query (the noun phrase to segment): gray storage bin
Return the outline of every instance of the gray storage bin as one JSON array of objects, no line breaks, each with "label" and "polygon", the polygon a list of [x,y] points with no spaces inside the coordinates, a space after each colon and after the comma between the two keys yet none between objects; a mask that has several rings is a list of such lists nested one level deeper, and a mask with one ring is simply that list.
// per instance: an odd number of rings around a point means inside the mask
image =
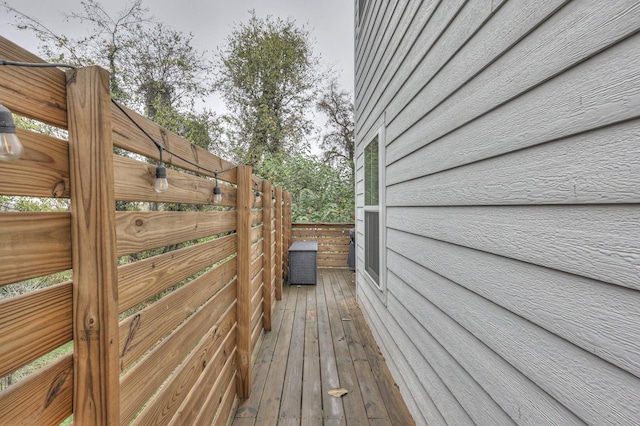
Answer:
[{"label": "gray storage bin", "polygon": [[289,284],[317,284],[317,259],[318,245],[317,241],[295,241],[289,249]]}]

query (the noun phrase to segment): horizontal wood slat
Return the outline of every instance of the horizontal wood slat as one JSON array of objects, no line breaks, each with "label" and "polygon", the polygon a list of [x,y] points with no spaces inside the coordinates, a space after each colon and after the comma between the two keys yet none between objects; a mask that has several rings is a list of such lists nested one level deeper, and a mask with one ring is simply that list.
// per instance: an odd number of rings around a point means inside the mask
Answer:
[{"label": "horizontal wood slat", "polygon": [[169,245],[176,244],[221,233],[234,231],[236,227],[236,212],[126,212],[116,212],[116,229],[118,244],[118,256],[124,255]]},{"label": "horizontal wood slat", "polygon": [[72,414],[73,382],[73,355],[69,354],[55,361],[4,391],[0,395],[0,423],[8,425],[58,425]]},{"label": "horizontal wood slat", "polygon": [[0,377],[4,377],[19,368],[45,355],[51,351],[73,339],[72,320],[73,316],[72,295],[72,284],[68,282],[32,292],[15,298],[0,301],[0,349]]},{"label": "horizontal wood slat", "polygon": [[234,347],[233,351],[227,353],[223,351],[216,357],[215,361],[208,364],[205,370],[191,390],[187,398],[181,405],[169,424],[173,426],[178,426],[192,424],[207,424],[210,422],[198,423],[196,420],[201,410],[208,400],[209,393],[226,387],[231,380],[236,369],[236,348]]},{"label": "horizontal wood slat", "polygon": [[349,231],[356,226],[352,223],[339,223],[333,224],[315,223],[292,223],[292,242],[299,241],[318,241],[318,250],[317,263],[318,267],[348,267],[347,261],[350,242],[350,236]]},{"label": "horizontal wood slat", "polygon": [[[224,314],[232,310],[235,302],[235,281],[228,285],[212,298],[190,318],[183,322],[165,339],[137,364],[121,378],[121,424],[126,425],[133,418],[140,408],[161,386],[165,380],[194,348],[211,327],[219,323]],[[149,377],[145,380],[140,380],[141,377]],[[197,367],[202,370],[202,364]],[[232,324],[228,324],[230,330]],[[167,390],[163,388],[162,392]]]},{"label": "horizontal wood slat", "polygon": [[[64,72],[57,68],[30,68],[10,66],[0,66],[0,97],[2,104],[14,113],[38,120],[62,128],[67,128],[66,76]],[[8,60],[23,62],[43,63],[42,59],[20,47],[0,35],[0,58]]]},{"label": "horizontal wood slat", "polygon": [[214,295],[236,276],[236,261],[229,261],[207,272],[194,280],[183,286],[132,316],[120,321],[119,345],[121,357],[121,371],[144,353],[162,337],[199,309],[201,305]]},{"label": "horizontal wood slat", "polygon": [[17,128],[17,134],[24,147],[24,156],[17,162],[4,162],[0,168],[0,195],[7,195],[54,198],[66,198],[70,197],[69,188],[68,142],[51,137]]},{"label": "horizontal wood slat", "polygon": [[[163,387],[162,392],[152,399],[132,424],[137,425],[145,425],[149,424],[160,425],[167,425],[187,396],[189,391],[195,384],[208,365],[219,360],[224,353],[232,353],[235,346],[236,313],[235,303],[230,306],[222,317],[206,334],[202,340],[189,355]],[[209,323],[204,321],[197,322],[193,321],[194,326],[203,325]],[[185,352],[192,345],[185,345]]]},{"label": "horizontal wood slat", "polygon": [[[213,205],[213,192],[216,181],[180,172],[169,168],[167,170],[167,178],[170,186],[166,192],[159,194],[154,190],[156,165],[146,163],[114,154],[114,187],[116,200],[129,201],[138,201],[171,203],[204,204]],[[236,206],[236,192],[235,187],[228,185],[219,185],[224,200],[218,205],[225,206]]]},{"label": "horizontal wood slat", "polygon": [[119,300],[119,309],[120,313],[151,297],[193,275],[197,272],[222,260],[236,253],[236,243],[237,239],[234,234],[221,238],[187,247],[122,266],[118,268]]},{"label": "horizontal wood slat", "polygon": [[263,215],[262,211],[258,210],[255,210],[251,212],[251,225],[255,226],[257,224],[262,222],[263,220]]},{"label": "horizontal wood slat", "polygon": [[[215,175],[204,170],[219,171],[218,178],[225,181],[236,183],[236,172],[234,163],[226,161],[178,136],[132,110],[122,106],[129,116],[157,141],[163,144],[166,149],[202,167],[193,166],[166,152],[163,153],[163,160],[165,164],[174,165],[198,173],[206,174],[212,177]],[[159,151],[155,144],[144,135],[120,110],[117,106],[113,105],[113,142],[115,146],[159,161]]]},{"label": "horizontal wood slat", "polygon": [[0,212],[0,260],[0,285],[7,284],[71,269],[71,244],[70,213],[39,212],[35,213],[18,213]]}]

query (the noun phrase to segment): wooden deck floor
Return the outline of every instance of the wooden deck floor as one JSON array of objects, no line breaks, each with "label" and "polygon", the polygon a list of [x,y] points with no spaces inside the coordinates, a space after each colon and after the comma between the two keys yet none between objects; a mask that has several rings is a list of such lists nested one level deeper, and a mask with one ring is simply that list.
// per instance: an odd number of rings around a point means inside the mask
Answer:
[{"label": "wooden deck floor", "polygon": [[[258,353],[254,367],[252,392],[249,399],[241,401],[232,424],[239,425],[407,425],[414,424],[358,307],[355,297],[354,273],[347,269],[319,269],[317,286],[284,286],[283,300],[279,302],[274,313],[271,332],[267,332]],[[349,393],[339,398],[329,395],[328,391],[336,388],[345,388]]]}]

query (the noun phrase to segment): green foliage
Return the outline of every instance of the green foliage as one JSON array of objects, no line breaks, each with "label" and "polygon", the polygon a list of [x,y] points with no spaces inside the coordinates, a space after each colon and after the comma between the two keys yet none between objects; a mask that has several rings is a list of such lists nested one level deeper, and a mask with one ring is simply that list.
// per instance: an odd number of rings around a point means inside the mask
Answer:
[{"label": "green foliage", "polygon": [[297,222],[350,222],[354,220],[354,187],[348,164],[342,163],[335,167],[325,164],[307,152],[297,152],[290,155],[272,154],[266,156],[262,166],[258,173],[284,189],[292,193],[292,221]]},{"label": "green foliage", "polygon": [[329,164],[335,165],[341,162],[347,162],[353,177],[354,169],[355,131],[354,108],[353,100],[351,94],[346,91],[339,89],[336,80],[332,79],[322,92],[316,105],[318,111],[323,113],[327,118],[326,125],[326,129],[321,141],[321,147],[324,152],[324,160]]},{"label": "green foliage", "polygon": [[235,155],[237,161],[257,167],[267,154],[289,153],[299,148],[302,142],[313,128],[307,114],[313,104],[320,76],[318,70],[319,59],[314,57],[308,31],[297,26],[294,20],[268,17],[263,19],[257,17],[254,10],[247,23],[237,23],[227,40],[227,45],[218,53],[216,87],[221,93],[230,112],[225,118],[228,126],[229,148]]}]

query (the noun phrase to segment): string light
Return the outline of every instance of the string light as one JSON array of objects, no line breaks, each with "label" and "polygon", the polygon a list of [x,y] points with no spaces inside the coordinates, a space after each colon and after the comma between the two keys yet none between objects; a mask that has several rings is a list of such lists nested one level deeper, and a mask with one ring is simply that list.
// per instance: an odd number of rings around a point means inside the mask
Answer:
[{"label": "string light", "polygon": [[260,203],[261,199],[261,195],[258,189],[258,183],[254,182],[254,184],[256,188],[254,191],[255,195],[255,202],[256,204]]},{"label": "string light", "polygon": [[16,161],[22,157],[24,149],[16,133],[15,125],[11,111],[0,103],[0,160],[10,162]]},{"label": "string light", "polygon": [[215,184],[213,192],[214,196],[213,195],[213,200],[214,204],[219,204],[222,202],[223,198],[220,187],[218,185],[218,176],[217,178],[218,172],[216,171],[218,170],[214,171],[215,180]]}]

